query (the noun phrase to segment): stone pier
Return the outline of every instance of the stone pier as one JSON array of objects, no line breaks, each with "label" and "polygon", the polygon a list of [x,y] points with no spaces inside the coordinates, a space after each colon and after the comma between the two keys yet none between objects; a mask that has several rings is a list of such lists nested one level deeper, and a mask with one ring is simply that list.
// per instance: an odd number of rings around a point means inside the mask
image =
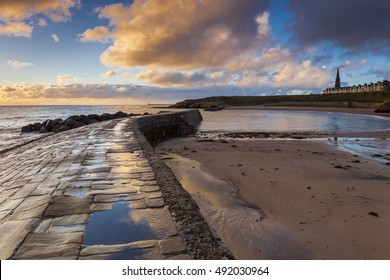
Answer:
[{"label": "stone pier", "polygon": [[95,124],[56,134],[34,142],[0,155],[0,259],[188,259],[192,256],[181,235],[165,201],[154,171],[139,142],[134,129],[136,118],[124,118]]}]

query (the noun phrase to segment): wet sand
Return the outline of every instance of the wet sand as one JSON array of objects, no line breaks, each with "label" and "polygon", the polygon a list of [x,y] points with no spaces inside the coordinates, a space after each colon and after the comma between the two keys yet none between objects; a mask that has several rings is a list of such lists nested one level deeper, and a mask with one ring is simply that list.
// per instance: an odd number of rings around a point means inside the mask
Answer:
[{"label": "wet sand", "polygon": [[191,138],[176,138],[158,145],[157,151],[172,169],[178,179],[198,203],[202,213],[222,240],[229,248],[237,259],[390,259],[390,244],[387,239],[390,228],[390,183],[389,166],[379,162],[342,151],[328,144],[326,140],[277,140],[261,139],[253,140],[231,139],[216,140]]}]

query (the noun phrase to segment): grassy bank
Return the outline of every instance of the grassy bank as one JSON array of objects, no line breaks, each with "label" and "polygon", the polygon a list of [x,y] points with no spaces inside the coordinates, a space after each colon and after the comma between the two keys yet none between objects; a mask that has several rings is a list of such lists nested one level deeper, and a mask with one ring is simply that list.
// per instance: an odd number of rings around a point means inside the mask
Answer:
[{"label": "grassy bank", "polygon": [[[313,104],[319,102],[351,102],[374,103],[381,103],[386,99],[390,99],[390,90],[385,92],[365,92],[359,93],[327,94],[300,95],[278,96],[217,96],[204,98],[200,99],[186,100],[173,105],[173,107],[186,108],[192,107],[196,104],[206,104],[212,102],[223,103],[229,106],[237,106],[260,105],[289,102],[313,102]],[[202,106],[194,106],[197,107],[204,107]]]}]

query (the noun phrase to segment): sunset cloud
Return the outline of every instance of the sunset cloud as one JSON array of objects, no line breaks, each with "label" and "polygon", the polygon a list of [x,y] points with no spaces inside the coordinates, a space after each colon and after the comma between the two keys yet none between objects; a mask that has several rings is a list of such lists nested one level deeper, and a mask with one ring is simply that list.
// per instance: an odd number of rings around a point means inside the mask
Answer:
[{"label": "sunset cloud", "polygon": [[106,27],[102,26],[98,26],[92,29],[88,29],[83,33],[78,35],[80,39],[80,41],[85,42],[94,42],[107,43],[111,41],[111,37],[110,30]]},{"label": "sunset cloud", "polygon": [[34,15],[38,14],[42,14],[48,17],[53,21],[57,22],[64,21],[70,18],[71,15],[70,10],[72,8],[80,7],[80,0],[2,0],[0,3],[0,20],[7,21],[21,21],[29,18]]},{"label": "sunset cloud", "polygon": [[31,34],[33,30],[33,27],[23,22],[8,22],[4,24],[3,25],[0,21],[0,35],[11,37],[31,37]]},{"label": "sunset cloud", "polygon": [[218,86],[256,87],[260,86],[283,87],[292,87],[301,86],[306,89],[326,86],[330,78],[327,70],[313,65],[308,59],[295,58],[289,50],[278,45],[274,42],[270,21],[270,1],[244,0],[238,5],[236,0],[213,0],[181,1],[135,0],[132,5],[114,4],[95,9],[100,19],[109,19],[108,27],[98,26],[79,35],[81,42],[95,41],[106,43],[111,39],[112,43],[101,56],[101,61],[104,65],[125,68],[141,67],[142,71],[135,75],[135,79],[153,85],[168,87]]},{"label": "sunset cloud", "polygon": [[267,18],[267,12],[269,1],[247,0],[241,1],[239,6],[235,0],[209,0],[185,1],[135,0],[133,4],[129,6],[121,4],[108,5],[97,10],[100,18],[108,19],[113,30],[111,34],[115,42],[101,55],[101,61],[106,65],[127,67],[140,66],[173,68],[178,69],[207,68],[222,67],[228,58],[234,57],[237,53],[244,53],[264,44],[268,35],[269,25]]},{"label": "sunset cloud", "polygon": [[14,60],[10,60],[6,63],[12,67],[17,68],[23,68],[33,66],[34,64],[30,62],[26,62]]},{"label": "sunset cloud", "polygon": [[[43,15],[55,22],[67,21],[71,15],[70,9],[80,7],[80,0],[2,0],[0,3],[0,35],[16,37],[30,37],[33,30],[33,24],[30,18],[36,15]],[[46,26],[47,22],[45,19],[41,18],[35,23],[39,26]]]},{"label": "sunset cloud", "polygon": [[110,70],[105,73],[101,75],[104,77],[112,77],[116,75],[116,71],[112,70]]}]

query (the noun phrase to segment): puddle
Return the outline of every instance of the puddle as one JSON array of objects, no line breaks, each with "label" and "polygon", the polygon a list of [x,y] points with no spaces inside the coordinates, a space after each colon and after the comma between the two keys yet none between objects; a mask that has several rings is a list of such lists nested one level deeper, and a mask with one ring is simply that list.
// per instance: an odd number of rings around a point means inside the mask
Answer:
[{"label": "puddle", "polygon": [[147,222],[136,210],[129,208],[127,203],[123,202],[113,203],[111,210],[92,213],[86,226],[86,230],[83,243],[85,245],[97,245],[101,244],[104,245],[123,244],[142,240],[155,239],[156,235]]},{"label": "puddle", "polygon": [[265,215],[261,209],[255,205],[249,203],[241,196],[235,187],[225,182],[214,177],[201,169],[200,163],[177,155],[170,154],[169,157],[174,158],[166,162],[182,185],[191,195],[197,203],[203,216],[204,216],[209,224],[231,251],[236,259],[305,259],[310,257],[304,253],[302,244],[298,244],[293,235],[280,226],[272,223],[268,219],[264,219]]}]

